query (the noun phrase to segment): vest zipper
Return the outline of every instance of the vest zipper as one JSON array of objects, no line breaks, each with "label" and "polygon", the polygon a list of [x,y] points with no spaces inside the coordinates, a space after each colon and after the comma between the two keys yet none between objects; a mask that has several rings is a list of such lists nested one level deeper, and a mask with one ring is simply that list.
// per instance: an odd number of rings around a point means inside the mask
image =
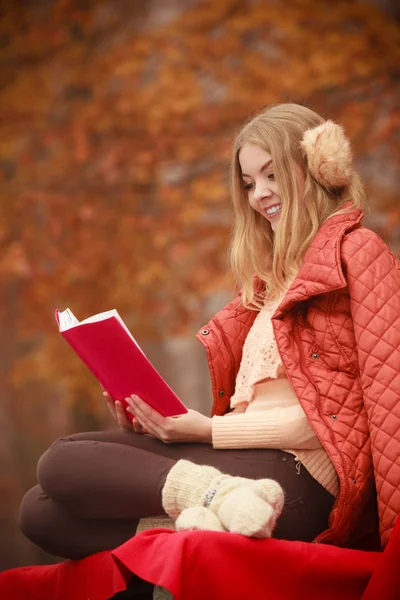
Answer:
[{"label": "vest zipper", "polygon": [[214,319],[212,319],[212,321],[220,332],[223,343],[231,359],[233,367],[232,388],[232,394],[233,392],[235,387],[236,371],[236,362],[231,348],[225,333],[222,326],[221,325],[218,320]]},{"label": "vest zipper", "polygon": [[[344,510],[348,503],[347,499],[349,488],[347,473],[343,461],[343,470],[345,474],[345,480],[344,485],[345,485],[343,498],[341,502],[339,500],[337,509],[339,514],[339,519],[335,529],[330,528],[319,534],[313,541],[314,543],[318,543],[329,536],[330,533],[334,531],[340,531],[340,526],[343,520]],[[323,421],[320,409],[320,394],[310,375],[309,371],[305,364],[305,359],[300,337],[300,329],[299,324],[295,321],[294,332],[294,336],[297,341],[300,353],[300,362],[303,371],[307,376],[310,382],[316,391],[317,399],[317,412]],[[332,429],[328,426],[332,442],[341,457],[341,453],[334,439]]]}]

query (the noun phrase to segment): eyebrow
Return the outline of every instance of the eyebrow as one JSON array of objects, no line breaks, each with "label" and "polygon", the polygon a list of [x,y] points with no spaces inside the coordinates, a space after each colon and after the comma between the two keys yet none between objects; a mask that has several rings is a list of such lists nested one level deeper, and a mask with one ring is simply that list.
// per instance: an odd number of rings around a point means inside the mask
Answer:
[{"label": "eyebrow", "polygon": [[[261,167],[260,171],[262,171],[266,168],[273,162],[272,159],[270,159]],[[242,177],[251,177],[251,176],[244,173],[242,173]]]}]

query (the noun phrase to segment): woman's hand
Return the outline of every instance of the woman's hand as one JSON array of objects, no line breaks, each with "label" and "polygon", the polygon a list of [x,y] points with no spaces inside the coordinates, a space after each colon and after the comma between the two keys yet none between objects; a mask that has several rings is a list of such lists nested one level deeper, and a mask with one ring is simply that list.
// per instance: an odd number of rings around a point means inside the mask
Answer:
[{"label": "woman's hand", "polygon": [[113,417],[122,430],[131,431],[143,434],[147,432],[141,425],[134,416],[132,422],[128,419],[124,408],[122,402],[118,401],[114,402],[108,393],[104,391],[103,395],[106,399],[108,407]]},{"label": "woman's hand", "polygon": [[140,425],[150,434],[156,437],[165,443],[189,442],[212,443],[211,423],[211,419],[194,410],[189,410],[188,413],[175,417],[164,417],[137,396],[133,395],[126,400],[130,407],[127,410],[134,414]]}]

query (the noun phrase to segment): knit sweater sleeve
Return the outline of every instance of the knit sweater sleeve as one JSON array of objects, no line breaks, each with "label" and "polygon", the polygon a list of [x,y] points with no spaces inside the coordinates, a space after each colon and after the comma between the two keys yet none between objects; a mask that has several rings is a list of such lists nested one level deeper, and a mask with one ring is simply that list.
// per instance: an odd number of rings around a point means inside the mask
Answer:
[{"label": "knit sweater sleeve", "polygon": [[282,449],[286,448],[297,449],[313,449],[320,448],[321,444],[313,431],[303,410],[299,404],[293,406],[273,408],[267,411],[239,413],[229,417],[223,416],[213,416],[212,421],[212,439],[213,447],[217,449],[230,448],[269,448]]}]

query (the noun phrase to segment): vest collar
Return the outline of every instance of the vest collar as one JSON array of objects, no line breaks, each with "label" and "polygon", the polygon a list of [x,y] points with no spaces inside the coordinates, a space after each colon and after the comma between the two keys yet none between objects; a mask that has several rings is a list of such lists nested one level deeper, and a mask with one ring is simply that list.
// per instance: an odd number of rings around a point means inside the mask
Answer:
[{"label": "vest collar", "polygon": [[[354,210],[345,214],[330,217],[323,223],[307,251],[300,270],[273,316],[274,319],[279,318],[292,307],[295,303],[306,300],[315,295],[322,294],[346,287],[347,282],[342,269],[340,254],[341,241],[345,233],[358,226],[364,215],[362,210],[354,208]],[[344,207],[350,207],[352,203],[348,203]]]}]

